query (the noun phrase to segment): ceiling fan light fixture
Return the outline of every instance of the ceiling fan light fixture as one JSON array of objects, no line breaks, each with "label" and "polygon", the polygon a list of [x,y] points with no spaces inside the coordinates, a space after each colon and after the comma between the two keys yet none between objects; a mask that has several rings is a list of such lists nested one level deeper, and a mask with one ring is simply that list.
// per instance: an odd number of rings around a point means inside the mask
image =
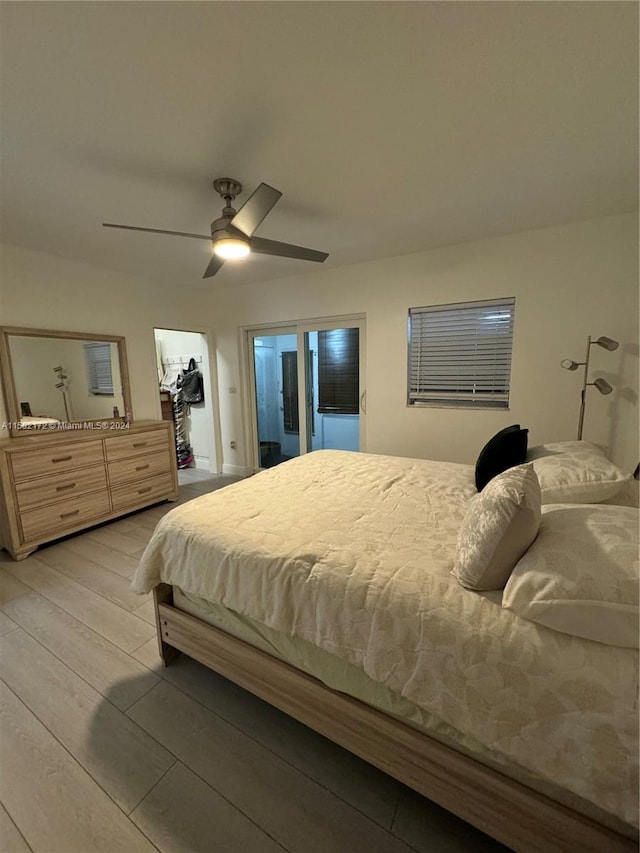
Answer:
[{"label": "ceiling fan light fixture", "polygon": [[233,237],[223,237],[216,240],[213,245],[213,252],[219,257],[226,260],[231,260],[244,258],[250,254],[250,247],[248,241]]},{"label": "ceiling fan light fixture", "polygon": [[277,241],[253,236],[255,232],[283,194],[269,185],[262,182],[237,212],[231,203],[242,190],[242,185],[233,178],[220,178],[213,181],[214,189],[220,194],[225,204],[220,217],[211,222],[211,236],[200,234],[111,223],[103,223],[103,227],[191,238],[210,241],[212,255],[202,278],[214,277],[228,260],[240,260],[253,253],[323,263],[327,258],[329,253]]}]

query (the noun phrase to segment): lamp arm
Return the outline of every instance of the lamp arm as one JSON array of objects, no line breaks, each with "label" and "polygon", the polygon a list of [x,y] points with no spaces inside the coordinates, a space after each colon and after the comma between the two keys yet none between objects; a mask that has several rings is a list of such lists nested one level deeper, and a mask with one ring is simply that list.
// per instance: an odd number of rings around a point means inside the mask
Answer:
[{"label": "lamp arm", "polygon": [[577,439],[582,440],[583,427],[585,412],[586,394],[586,390],[588,382],[588,369],[590,356],[591,336],[589,335],[587,339],[586,355],[585,356],[584,367],[583,384],[581,394],[581,403],[579,417]]}]

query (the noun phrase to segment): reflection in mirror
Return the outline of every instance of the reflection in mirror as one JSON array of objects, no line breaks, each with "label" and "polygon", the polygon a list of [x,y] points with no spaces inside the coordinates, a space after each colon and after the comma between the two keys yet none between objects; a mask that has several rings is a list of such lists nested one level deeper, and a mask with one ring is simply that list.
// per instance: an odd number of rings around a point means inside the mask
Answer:
[{"label": "reflection in mirror", "polygon": [[107,342],[71,340],[59,338],[11,337],[9,343],[15,386],[23,423],[96,420],[124,416],[125,411],[120,374],[117,344]]},{"label": "reflection in mirror", "polygon": [[119,337],[47,330],[4,328],[0,329],[2,373],[8,413],[17,435],[26,428],[49,428],[56,424],[103,421],[114,418],[125,418],[131,410],[124,339]]}]

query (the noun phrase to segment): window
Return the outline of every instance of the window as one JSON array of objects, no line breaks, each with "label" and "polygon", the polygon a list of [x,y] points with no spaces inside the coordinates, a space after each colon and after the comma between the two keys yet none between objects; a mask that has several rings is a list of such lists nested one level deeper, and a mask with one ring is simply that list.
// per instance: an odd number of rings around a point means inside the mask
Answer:
[{"label": "window", "polygon": [[508,408],[509,398],[515,298],[414,308],[409,310],[409,326],[408,405],[423,404],[487,408]]},{"label": "window", "polygon": [[327,414],[359,414],[359,328],[345,328],[330,330],[318,331],[318,413]]},{"label": "window", "polygon": [[93,343],[84,344],[88,383],[89,395],[110,396],[114,395],[111,358],[111,343]]}]

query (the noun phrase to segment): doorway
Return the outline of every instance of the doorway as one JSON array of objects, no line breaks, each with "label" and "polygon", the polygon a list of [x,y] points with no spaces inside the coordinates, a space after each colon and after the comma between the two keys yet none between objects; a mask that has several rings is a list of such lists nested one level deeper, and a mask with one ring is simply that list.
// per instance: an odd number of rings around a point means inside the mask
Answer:
[{"label": "doorway", "polygon": [[210,380],[208,341],[205,333],[159,328],[154,328],[158,379],[158,390],[163,419],[170,420],[176,425],[175,403],[176,399],[175,388],[177,379],[187,371],[190,360],[194,359],[196,367],[203,379],[203,402],[184,405],[178,416],[180,420],[177,447],[178,468],[195,468],[208,473],[217,473],[212,392]]},{"label": "doorway", "polygon": [[252,341],[255,412],[254,430],[257,444],[257,468],[268,468],[299,455],[300,450],[298,403],[297,356],[297,334],[295,328],[283,327],[275,331],[253,334]]},{"label": "doorway", "polygon": [[336,449],[356,451],[364,449],[365,394],[364,389],[364,336],[365,324],[363,317],[312,322],[301,322],[292,325],[247,330],[249,356],[252,410],[253,456],[255,469],[272,467],[296,456],[319,449]]}]

